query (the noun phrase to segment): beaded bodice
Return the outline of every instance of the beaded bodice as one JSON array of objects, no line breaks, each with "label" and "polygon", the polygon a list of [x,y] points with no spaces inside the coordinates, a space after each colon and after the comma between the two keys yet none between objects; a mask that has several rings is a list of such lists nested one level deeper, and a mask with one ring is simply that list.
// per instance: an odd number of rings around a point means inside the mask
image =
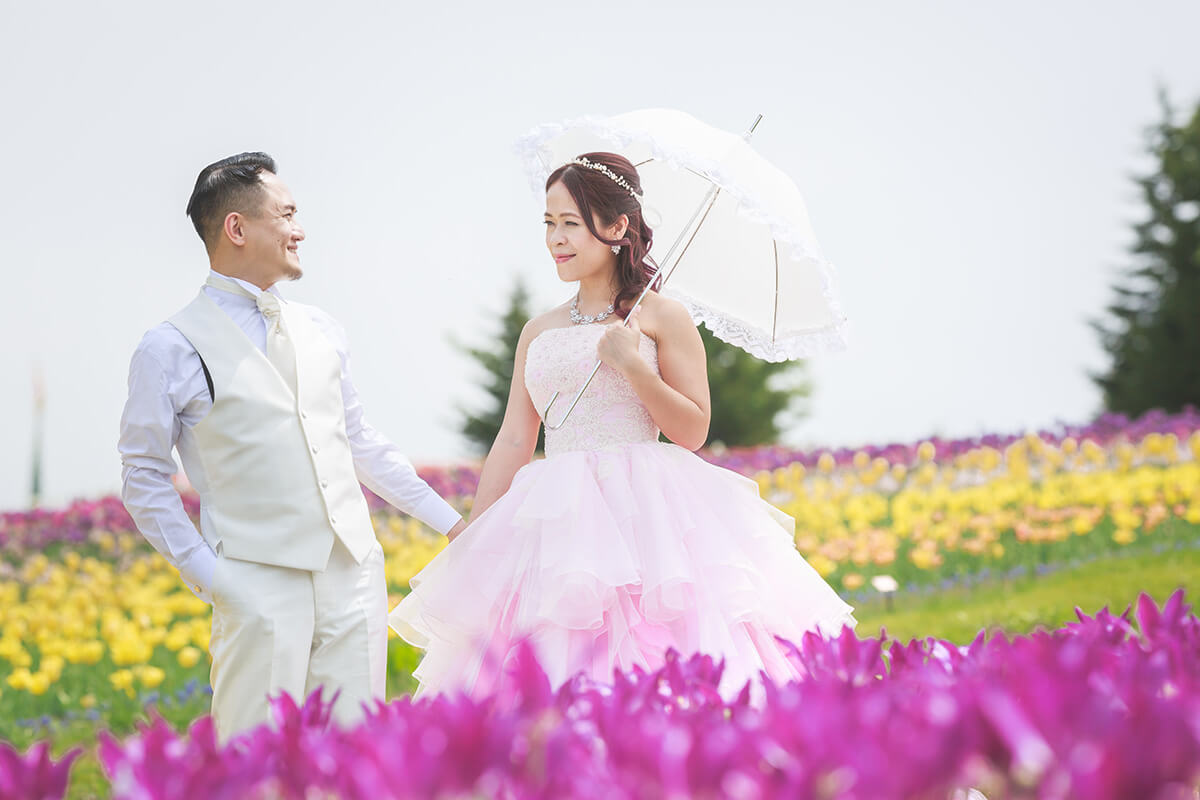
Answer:
[{"label": "beaded bodice", "polygon": [[[557,430],[546,429],[545,447],[547,457],[569,451],[592,450],[658,440],[659,430],[627,379],[611,367],[603,365],[564,425]],[[526,387],[539,415],[544,413],[546,405],[555,391],[561,392],[550,414],[552,422],[560,420],[595,365],[597,358],[597,345],[607,326],[602,323],[548,329],[542,332],[530,343],[526,357],[525,376]],[[639,348],[641,356],[658,372],[657,346],[653,339],[643,334]]]}]

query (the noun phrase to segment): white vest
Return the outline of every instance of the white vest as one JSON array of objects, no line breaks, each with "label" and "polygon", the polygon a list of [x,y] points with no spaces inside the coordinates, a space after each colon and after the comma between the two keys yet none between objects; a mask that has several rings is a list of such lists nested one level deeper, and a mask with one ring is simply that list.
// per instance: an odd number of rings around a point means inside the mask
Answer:
[{"label": "white vest", "polygon": [[356,477],[345,425],[345,413],[340,381],[341,363],[337,351],[315,324],[302,313],[286,313],[286,326],[296,351],[298,390],[294,393],[267,358],[203,290],[194,301],[169,320],[195,347],[211,375],[214,397],[213,408],[192,430],[202,470],[183,462],[189,475],[204,475],[206,486],[194,485],[213,525],[206,538],[214,550],[219,542],[226,557],[317,572],[325,569],[336,535],[360,564],[373,547],[375,536],[366,502]]}]

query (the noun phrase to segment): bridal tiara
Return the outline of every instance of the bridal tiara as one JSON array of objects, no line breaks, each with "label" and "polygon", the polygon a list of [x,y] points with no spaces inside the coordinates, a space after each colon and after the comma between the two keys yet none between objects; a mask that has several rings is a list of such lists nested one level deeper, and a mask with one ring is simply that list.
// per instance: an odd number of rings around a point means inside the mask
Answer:
[{"label": "bridal tiara", "polygon": [[617,174],[605,165],[592,162],[583,157],[579,157],[570,162],[570,164],[577,165],[600,172],[608,177],[612,180],[619,186],[630,194],[636,201],[641,202],[640,193],[624,178]]}]

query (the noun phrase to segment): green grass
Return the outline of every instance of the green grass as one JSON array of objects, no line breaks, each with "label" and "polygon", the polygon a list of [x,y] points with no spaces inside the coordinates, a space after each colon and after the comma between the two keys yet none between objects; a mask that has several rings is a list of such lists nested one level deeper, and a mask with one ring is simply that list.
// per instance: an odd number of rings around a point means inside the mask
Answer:
[{"label": "green grass", "polygon": [[912,595],[896,598],[893,611],[886,610],[881,599],[860,604],[855,610],[859,636],[874,636],[882,626],[892,638],[903,640],[933,636],[965,645],[982,629],[1002,629],[1011,633],[1027,633],[1039,627],[1056,628],[1076,619],[1074,610],[1077,606],[1090,615],[1105,606],[1118,613],[1134,602],[1140,592],[1146,592],[1161,604],[1177,588],[1183,587],[1194,604],[1200,595],[1200,550],[1192,548],[1170,552],[1112,557],[1041,576],[1032,576],[940,591],[930,596]]},{"label": "green grass", "polygon": [[[1004,550],[999,558],[988,552],[974,556],[963,548],[938,550],[943,562],[933,569],[920,569],[909,558],[916,544],[912,538],[901,539],[894,562],[883,565],[843,562],[826,579],[839,591],[843,589],[843,579],[850,574],[860,575],[867,579],[880,574],[890,575],[905,586],[937,586],[947,579],[963,579],[986,570],[992,574],[1003,574],[1017,568],[1033,570],[1044,565],[1063,565],[1086,560],[1111,558],[1120,559],[1181,547],[1193,547],[1200,539],[1200,525],[1175,517],[1167,518],[1152,531],[1137,529],[1135,541],[1120,545],[1111,538],[1116,529],[1111,517],[1103,517],[1089,532],[1059,541],[1020,541],[1013,530],[1003,531],[997,542]],[[880,523],[885,527],[891,524],[890,518]]]}]

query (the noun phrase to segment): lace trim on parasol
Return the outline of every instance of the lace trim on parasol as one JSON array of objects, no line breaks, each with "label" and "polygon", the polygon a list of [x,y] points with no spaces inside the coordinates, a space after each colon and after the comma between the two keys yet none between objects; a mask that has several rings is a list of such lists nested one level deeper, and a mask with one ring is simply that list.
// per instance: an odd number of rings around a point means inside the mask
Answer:
[{"label": "lace trim on parasol", "polygon": [[770,362],[796,360],[841,351],[846,348],[846,319],[818,329],[776,335],[774,343],[770,333],[719,310],[700,302],[677,290],[668,287],[661,293],[682,303],[697,324],[703,323],[717,338],[742,349],[759,359]]},{"label": "lace trim on parasol", "polygon": [[540,196],[552,167],[542,162],[541,153],[544,144],[571,129],[582,129],[613,143],[617,150],[635,141],[647,144],[653,157],[675,168],[686,166],[705,173],[737,201],[739,214],[768,228],[776,241],[787,245],[792,261],[808,260],[816,266],[823,298],[837,322],[814,331],[782,332],[771,343],[771,334],[669,288],[664,293],[675,297],[687,307],[694,320],[704,323],[719,338],[737,346],[763,360],[778,361],[801,358],[845,349],[845,318],[837,298],[833,265],[824,259],[813,241],[803,232],[758,204],[752,196],[723,173],[719,165],[684,148],[660,140],[648,132],[613,124],[610,120],[596,117],[582,117],[564,122],[539,125],[517,140],[515,149],[531,181],[534,192]]}]

